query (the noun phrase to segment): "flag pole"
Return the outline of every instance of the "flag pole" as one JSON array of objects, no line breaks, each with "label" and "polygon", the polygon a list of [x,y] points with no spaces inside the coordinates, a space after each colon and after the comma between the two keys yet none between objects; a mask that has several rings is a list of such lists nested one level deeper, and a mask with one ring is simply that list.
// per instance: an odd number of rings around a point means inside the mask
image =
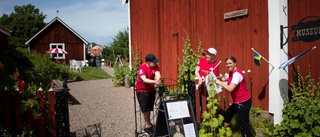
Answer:
[{"label": "flag pole", "polygon": [[255,50],[253,49],[255,48],[252,48],[250,49],[258,53],[262,58],[264,60],[270,65],[274,68],[274,66],[267,60],[258,52]]}]

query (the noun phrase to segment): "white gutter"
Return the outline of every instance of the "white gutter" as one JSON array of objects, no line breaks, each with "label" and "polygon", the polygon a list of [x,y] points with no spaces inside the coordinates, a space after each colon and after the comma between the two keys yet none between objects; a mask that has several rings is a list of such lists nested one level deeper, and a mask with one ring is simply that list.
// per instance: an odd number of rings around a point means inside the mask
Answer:
[{"label": "white gutter", "polygon": [[128,32],[129,36],[128,35],[129,39],[129,67],[131,71],[132,69],[132,53],[131,38],[131,28],[130,13],[130,0],[128,0],[128,30],[129,28]]}]

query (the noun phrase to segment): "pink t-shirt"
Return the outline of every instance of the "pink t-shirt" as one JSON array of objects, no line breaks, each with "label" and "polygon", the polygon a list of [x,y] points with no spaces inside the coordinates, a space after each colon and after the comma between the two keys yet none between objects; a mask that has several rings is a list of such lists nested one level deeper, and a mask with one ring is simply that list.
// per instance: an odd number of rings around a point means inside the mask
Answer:
[{"label": "pink t-shirt", "polygon": [[[244,102],[251,98],[251,96],[246,84],[246,82],[244,76],[242,72],[238,67],[234,72],[230,72],[227,84],[230,85],[230,83],[233,83],[237,85],[234,91],[230,92],[231,95],[234,102],[235,103],[239,103]],[[241,80],[233,80],[233,75],[241,75],[236,78],[238,78]]]},{"label": "pink t-shirt", "polygon": [[206,77],[207,74],[203,71],[206,71],[211,72],[213,69],[213,73],[217,76],[219,72],[219,66],[217,66],[214,70],[214,67],[218,64],[215,60],[213,63],[208,63],[208,60],[205,58],[200,58],[199,62],[198,60],[197,66],[201,67],[200,68],[199,73],[201,78],[202,77]]},{"label": "pink t-shirt", "polygon": [[144,75],[147,77],[145,78],[152,79],[152,81],[155,77],[155,72],[159,71],[159,65],[158,67],[157,63],[155,67],[148,67],[145,62],[144,64],[143,62],[142,66],[141,64],[138,70],[138,76],[135,86],[136,84],[136,92],[150,92],[154,91],[155,87],[154,89],[154,84],[148,83],[144,83],[142,79],[141,78],[142,75]]}]

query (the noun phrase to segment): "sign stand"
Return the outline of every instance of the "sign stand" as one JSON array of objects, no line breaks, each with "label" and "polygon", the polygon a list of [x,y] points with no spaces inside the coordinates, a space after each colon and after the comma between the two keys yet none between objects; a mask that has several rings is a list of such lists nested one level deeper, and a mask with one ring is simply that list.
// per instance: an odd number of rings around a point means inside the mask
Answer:
[{"label": "sign stand", "polygon": [[153,134],[155,137],[168,135],[169,137],[173,137],[174,135],[178,135],[186,137],[198,137],[198,131],[196,125],[194,114],[192,106],[192,103],[188,94],[182,93],[178,93],[176,94],[170,94],[162,96],[160,101],[160,105],[158,111],[157,121],[156,122],[154,134]]}]

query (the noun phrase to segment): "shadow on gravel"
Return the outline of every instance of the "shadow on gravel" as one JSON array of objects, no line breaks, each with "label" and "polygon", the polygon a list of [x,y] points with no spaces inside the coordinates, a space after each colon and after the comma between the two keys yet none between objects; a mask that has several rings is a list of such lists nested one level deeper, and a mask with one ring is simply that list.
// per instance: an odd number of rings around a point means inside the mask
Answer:
[{"label": "shadow on gravel", "polygon": [[92,125],[88,125],[86,128],[80,129],[74,132],[71,132],[69,137],[101,137],[101,123],[99,123]]},{"label": "shadow on gravel", "polygon": [[81,104],[74,96],[69,93],[71,92],[68,92],[68,103],[72,105],[81,105]]}]

